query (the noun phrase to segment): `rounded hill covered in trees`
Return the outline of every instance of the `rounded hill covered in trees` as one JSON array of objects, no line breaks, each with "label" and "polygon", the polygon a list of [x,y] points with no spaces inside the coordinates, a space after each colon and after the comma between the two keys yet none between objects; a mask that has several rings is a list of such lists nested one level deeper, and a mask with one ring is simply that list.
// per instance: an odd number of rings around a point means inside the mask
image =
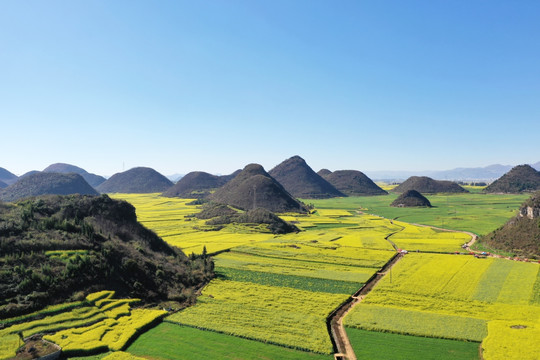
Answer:
[{"label": "rounded hill covered in trees", "polygon": [[321,176],[341,192],[349,196],[361,196],[382,195],[389,194],[384,190],[382,189],[363,173],[356,170],[338,170]]},{"label": "rounded hill covered in trees", "polygon": [[415,190],[408,190],[403,193],[391,203],[391,206],[396,207],[432,207],[430,201],[424,196]]},{"label": "rounded hill covered in trees", "polygon": [[96,188],[100,193],[147,193],[164,192],[173,186],[173,183],[163,175],[153,169],[146,167],[136,167],[121,173],[115,174]]},{"label": "rounded hill covered in trees", "polygon": [[113,200],[106,195],[96,196],[71,195],[67,196],[44,196],[21,201],[15,204],[0,204],[0,261],[2,272],[0,279],[0,318],[6,318],[38,309],[48,305],[83,298],[88,293],[105,289],[114,290],[121,296],[137,297],[149,301],[171,300],[182,301],[190,300],[193,290],[212,277],[213,269],[209,259],[189,259],[178,249],[170,246],[155,234],[137,222],[135,208],[125,201]]},{"label": "rounded hill covered in trees", "polygon": [[214,190],[224,185],[238,174],[238,171],[230,175],[222,176],[213,175],[205,172],[195,171],[187,174],[183,177],[172,187],[163,193],[163,196],[171,197],[190,198],[205,198]]},{"label": "rounded hill covered in trees", "polygon": [[267,173],[261,165],[257,164],[249,164],[233,179],[210,195],[208,199],[214,202],[226,204],[244,210],[263,208],[273,212],[308,212],[304,205],[292,197],[283,187],[283,186]]},{"label": "rounded hill covered in trees", "polygon": [[90,185],[94,188],[107,180],[104,177],[97,175],[89,173],[85,170],[79,167],[73,165],[62,163],[56,163],[50,165],[42,171],[44,172],[61,173],[76,173],[82,176],[88,183]]},{"label": "rounded hill covered in trees", "polygon": [[485,188],[484,191],[488,193],[514,193],[531,192],[540,190],[540,172],[537,171],[529,165],[520,165],[513,168],[507,173]]},{"label": "rounded hill covered in trees", "polygon": [[313,171],[311,167],[299,156],[293,156],[273,168],[269,173],[276,180],[293,196],[297,198],[316,199],[320,199],[336,197],[342,197],[346,196],[322,177]]},{"label": "rounded hill covered in trees", "polygon": [[518,256],[540,259],[540,192],[536,192],[532,197],[523,203],[517,216],[510,220],[503,226],[497,229],[491,233],[481,238],[481,242],[490,247],[512,253]]},{"label": "rounded hill covered in trees", "polygon": [[73,173],[66,174],[54,173],[47,173],[39,172],[20,179],[15,183],[0,191],[0,200],[7,201],[15,201],[27,197],[50,194],[65,195],[71,194],[94,195],[98,195],[98,192],[85,181],[81,175]]},{"label": "rounded hill covered in trees", "polygon": [[468,191],[456,183],[451,181],[439,180],[435,180],[429,177],[425,176],[412,176],[392,190],[395,192],[402,193],[411,190],[415,190],[421,193],[426,193],[430,194],[439,193],[464,193],[468,192]]}]

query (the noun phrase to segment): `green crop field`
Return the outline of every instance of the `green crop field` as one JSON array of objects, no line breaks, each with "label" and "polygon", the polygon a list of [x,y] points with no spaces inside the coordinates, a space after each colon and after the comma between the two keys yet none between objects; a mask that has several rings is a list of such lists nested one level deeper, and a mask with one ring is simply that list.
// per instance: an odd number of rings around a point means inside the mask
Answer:
[{"label": "green crop field", "polygon": [[478,353],[479,343],[420,337],[388,333],[368,331],[351,328],[347,328],[347,333],[358,359],[383,360],[408,360],[412,359],[433,360],[473,360],[479,358]]},{"label": "green crop field", "polygon": [[509,219],[516,214],[517,209],[530,195],[523,194],[517,195],[509,195],[470,193],[445,195],[447,194],[426,195],[434,208],[399,208],[391,207],[390,203],[397,198],[398,194],[391,193],[388,195],[376,196],[337,198],[322,200],[304,200],[314,204],[316,208],[324,209],[329,208],[345,209],[351,211],[362,209],[367,213],[376,214],[389,219],[398,219],[405,222],[430,225],[455,230],[469,231],[481,235],[487,234],[503,224]]},{"label": "green crop field", "polygon": [[165,322],[153,329],[143,334],[126,351],[139,356],[156,360],[197,359],[205,360],[209,359],[260,360],[274,359],[293,360],[330,360],[332,356],[306,352],[237,337],[211,331],[207,331]]}]

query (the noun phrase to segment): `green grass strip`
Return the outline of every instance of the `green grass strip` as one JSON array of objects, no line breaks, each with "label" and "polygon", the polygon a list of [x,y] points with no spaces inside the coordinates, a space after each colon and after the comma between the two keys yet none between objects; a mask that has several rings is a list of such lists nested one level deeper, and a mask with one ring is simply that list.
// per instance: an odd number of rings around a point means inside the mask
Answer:
[{"label": "green grass strip", "polygon": [[470,341],[480,341],[487,336],[487,325],[485,320],[459,316],[446,315],[422,311],[407,310],[390,307],[385,307],[374,305],[362,304],[356,307],[346,318],[344,322],[346,326],[367,330],[397,333],[409,335]]},{"label": "green grass strip", "polygon": [[248,360],[255,359],[308,360],[331,360],[332,356],[301,351],[232,336],[215,332],[202,330],[165,322],[141,335],[126,351],[135,355],[156,360],[196,359],[223,359]]},{"label": "green grass strip", "polygon": [[279,274],[255,271],[232,269],[234,268],[219,268],[218,274],[228,280],[244,282],[249,282],[264,285],[284,287],[288,287],[303,290],[336,294],[354,294],[362,285],[362,283],[306,277],[302,276]]},{"label": "green grass strip", "polygon": [[421,337],[414,336],[363,330],[351,328],[346,328],[351,344],[358,359],[383,360],[408,360],[412,359],[433,360],[474,360],[479,359],[478,351],[479,343],[452,340]]},{"label": "green grass strip", "polygon": [[472,297],[472,300],[477,300],[492,303],[496,301],[509,273],[512,269],[514,264],[512,261],[503,260],[501,261],[493,261],[482,276]]}]

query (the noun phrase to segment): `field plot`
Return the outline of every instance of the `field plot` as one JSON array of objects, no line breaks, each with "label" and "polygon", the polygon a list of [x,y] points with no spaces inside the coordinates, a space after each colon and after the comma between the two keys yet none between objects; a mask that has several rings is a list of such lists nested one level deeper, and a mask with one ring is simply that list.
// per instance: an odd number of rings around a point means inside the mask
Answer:
[{"label": "field plot", "polygon": [[439,339],[378,332],[347,328],[347,333],[358,359],[381,360],[408,360],[412,359],[433,360],[471,360],[478,359],[478,343]]},{"label": "field plot", "polygon": [[165,320],[177,323],[271,343],[278,344],[297,349],[327,354],[332,353],[332,346],[326,328],[325,319],[329,313],[350,295],[344,294],[332,294],[250,283],[216,279],[205,288],[196,305],[170,316]]},{"label": "field plot", "polygon": [[125,200],[135,206],[138,220],[144,225],[155,232],[170,244],[179,247],[188,255],[192,253],[201,254],[205,245],[208,252],[212,253],[241,245],[251,244],[275,237],[270,233],[256,232],[246,226],[238,225],[234,226],[230,225],[219,231],[214,231],[213,227],[205,225],[205,221],[190,216],[201,211],[200,206],[194,205],[188,205],[193,199],[166,198],[156,194],[109,194],[113,198]]},{"label": "field plot", "polygon": [[237,337],[211,331],[205,331],[190,327],[164,322],[153,329],[143,334],[126,351],[139,356],[159,360],[191,359],[196,360],[218,359],[243,360],[266,360],[271,359],[294,360],[330,360],[332,356],[305,352]]},{"label": "field plot", "polygon": [[397,219],[410,223],[425,224],[448,229],[468,231],[480,235],[487,234],[503,224],[512,217],[516,215],[517,209],[530,196],[525,194],[510,195],[470,193],[446,195],[447,194],[426,195],[433,207],[428,209],[406,208],[395,208],[388,205],[397,198],[397,194],[390,193],[390,195],[359,197],[353,197],[319,200],[305,200],[314,204],[317,209],[341,209],[353,211],[364,208],[366,213],[376,214],[389,219]]},{"label": "field plot", "polygon": [[403,230],[391,236],[390,240],[394,242],[398,247],[412,251],[417,250],[439,252],[452,252],[461,250],[461,245],[471,240],[471,236],[458,232],[445,231],[434,229],[427,227],[422,227],[409,224],[398,221],[394,221],[394,225],[403,226]]},{"label": "field plot", "polygon": [[[515,325],[532,322],[538,325],[540,318],[540,306],[534,302],[535,296],[535,285],[538,279],[540,265],[533,263],[514,262],[495,258],[477,259],[471,256],[427,254],[413,254],[405,256],[392,270],[392,276],[386,276],[368,296],[349,315],[344,321],[347,326],[362,329],[403,333],[415,335],[479,341],[490,335],[490,324],[494,321],[507,321]],[[526,346],[527,338],[523,337],[524,344],[516,335],[514,347]],[[483,347],[489,347],[489,341]],[[535,357],[521,357],[531,359]]]},{"label": "field plot", "polygon": [[108,291],[88,295],[87,301],[78,303],[77,307],[66,306],[64,311],[49,315],[47,310],[28,315],[25,322],[12,325],[0,330],[0,359],[5,359],[13,357],[18,346],[20,332],[24,338],[39,333],[50,333],[44,338],[59,345],[63,348],[64,354],[69,355],[102,352],[110,350],[116,351],[121,349],[142,329],[164,316],[167,312],[159,310],[153,310],[131,309],[130,304],[136,302],[136,299],[113,299],[114,292]]}]

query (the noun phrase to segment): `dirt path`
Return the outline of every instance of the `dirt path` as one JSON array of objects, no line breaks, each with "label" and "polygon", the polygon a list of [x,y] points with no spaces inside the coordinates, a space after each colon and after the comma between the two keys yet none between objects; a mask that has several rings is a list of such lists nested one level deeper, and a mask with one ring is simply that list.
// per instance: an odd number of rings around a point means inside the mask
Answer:
[{"label": "dirt path", "polygon": [[342,305],[331,313],[328,320],[331,336],[336,348],[336,352],[333,357],[337,360],[358,360],[351,345],[344,326],[343,325],[343,319],[348,313],[351,310],[362,301],[365,297],[397,262],[404,256],[400,253],[396,253],[381,269],[380,271],[375,274],[353,295]]}]

